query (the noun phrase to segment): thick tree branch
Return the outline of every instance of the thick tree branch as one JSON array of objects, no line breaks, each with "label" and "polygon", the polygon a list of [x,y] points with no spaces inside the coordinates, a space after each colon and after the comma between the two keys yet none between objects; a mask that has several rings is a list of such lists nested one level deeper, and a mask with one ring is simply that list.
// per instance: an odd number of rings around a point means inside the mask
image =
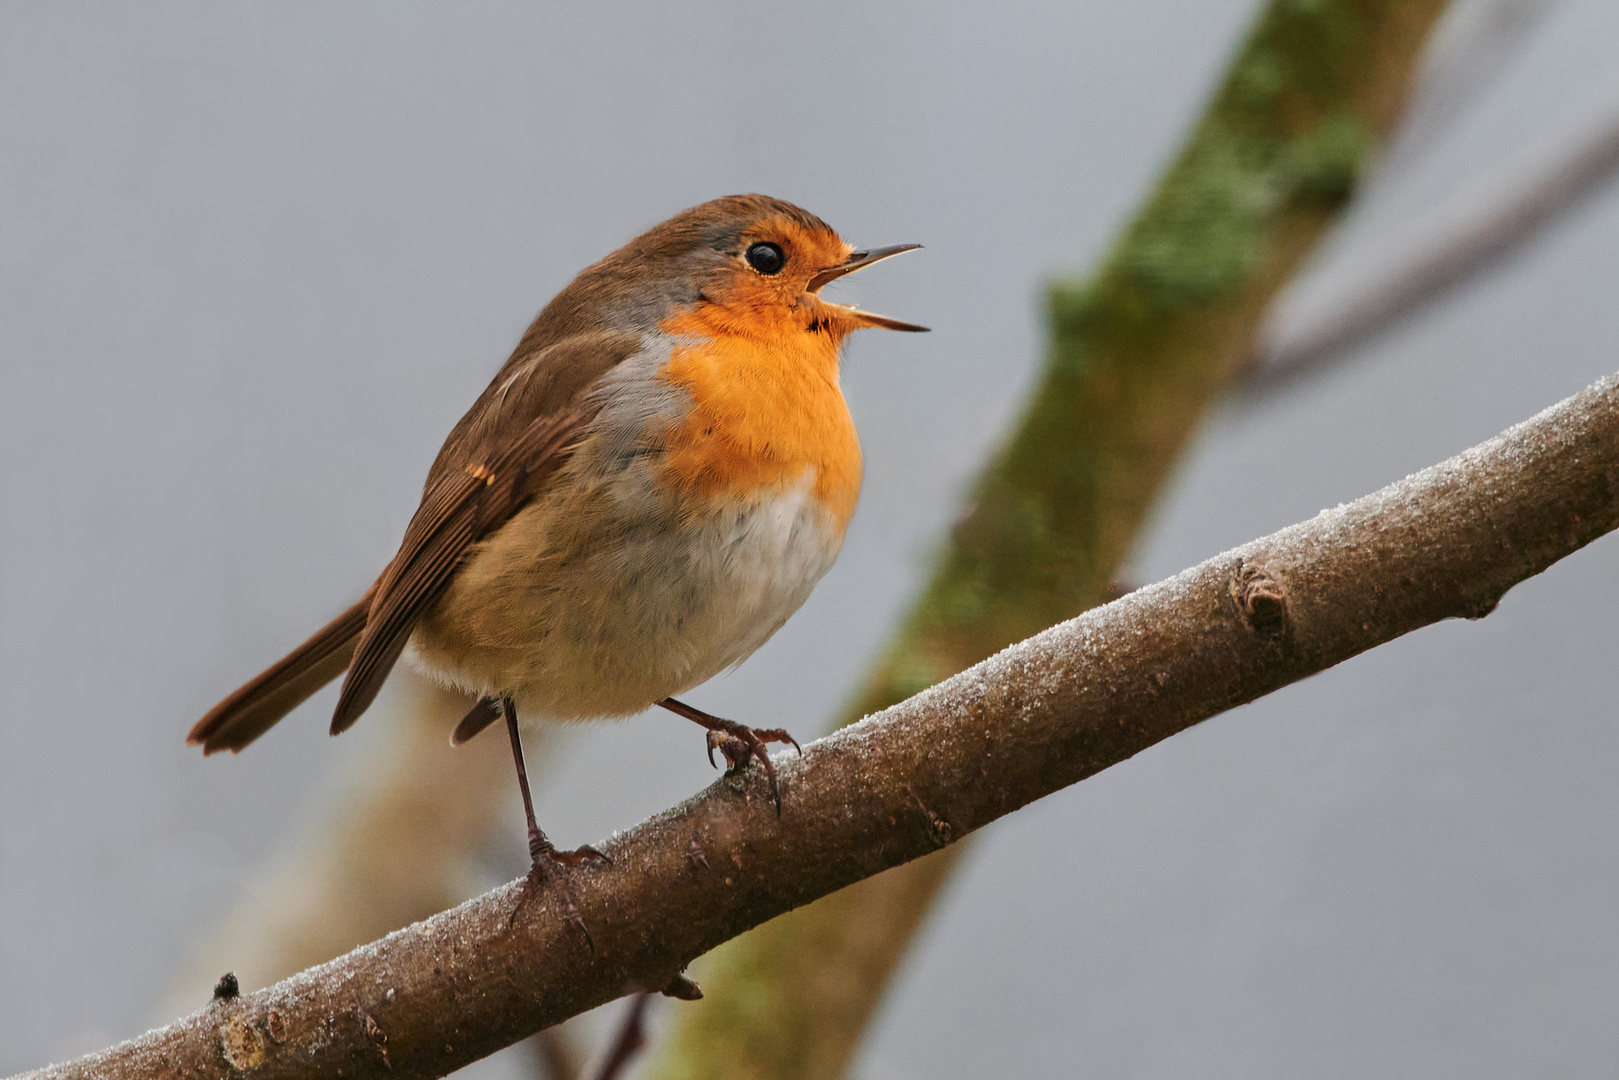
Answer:
[{"label": "thick tree branch", "polygon": [[1052,628],[907,701],[808,746],[781,764],[786,812],[777,818],[758,770],[723,779],[698,796],[603,845],[615,864],[575,875],[571,885],[595,942],[594,952],[551,901],[529,904],[512,923],[522,885],[516,882],[248,997],[221,1000],[178,1023],[91,1057],[29,1077],[436,1077],[636,987],[661,986],[693,958],[766,919],[951,843],[1006,813],[1120,761],[1182,729],[1425,625],[1450,617],[1481,618],[1514,585],[1619,525],[1619,379],[1616,375],[1472,450],[1369,496],[1242,547]]}]

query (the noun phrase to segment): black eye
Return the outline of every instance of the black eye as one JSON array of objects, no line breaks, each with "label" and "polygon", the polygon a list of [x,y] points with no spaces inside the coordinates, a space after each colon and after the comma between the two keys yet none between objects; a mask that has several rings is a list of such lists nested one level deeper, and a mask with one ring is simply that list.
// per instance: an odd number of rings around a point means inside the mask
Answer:
[{"label": "black eye", "polygon": [[779,272],[784,266],[785,256],[781,247],[775,243],[761,242],[748,247],[745,257],[749,265],[762,274],[773,275]]}]

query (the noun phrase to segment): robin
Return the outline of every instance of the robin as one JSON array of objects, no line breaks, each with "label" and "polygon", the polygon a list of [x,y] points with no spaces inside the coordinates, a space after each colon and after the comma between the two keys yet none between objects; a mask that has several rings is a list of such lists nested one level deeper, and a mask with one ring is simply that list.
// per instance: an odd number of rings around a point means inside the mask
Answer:
[{"label": "robin", "polygon": [[923,327],[826,301],[819,293],[826,284],[919,244],[856,250],[817,217],[787,202],[756,194],[719,198],[677,214],[583,271],[538,314],[501,370],[448,436],[397,554],[358,603],[201,718],[186,739],[208,753],[241,750],[314,692],[346,671],[330,733],[346,731],[369,706],[402,655],[433,677],[479,699],[451,736],[457,745],[504,719],[525,804],[533,883],[599,853],[591,847],[559,852],[535,822],[518,729],[518,715],[568,720],[630,715],[658,704],[706,728],[710,761],[718,747],[733,770],[760,762],[779,815],[781,795],[766,743],[798,743],[782,729],[757,729],[707,714],[674,698],[753,654],[802,604],[839,553],[861,486],[862,452],[839,383],[840,348],[851,331],[870,327],[923,332]]}]

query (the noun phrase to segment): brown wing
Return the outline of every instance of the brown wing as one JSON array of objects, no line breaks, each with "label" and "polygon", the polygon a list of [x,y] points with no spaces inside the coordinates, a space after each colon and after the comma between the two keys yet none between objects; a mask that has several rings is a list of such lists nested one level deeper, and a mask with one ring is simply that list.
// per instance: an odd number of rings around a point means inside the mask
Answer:
[{"label": "brown wing", "polygon": [[334,714],[331,729],[334,735],[348,728],[371,703],[403,649],[418,620],[447,587],[467,548],[510,518],[566,460],[590,418],[583,410],[535,420],[515,443],[486,466],[469,466],[465,472],[443,475],[433,485],[407,530],[399,553],[382,575]]},{"label": "brown wing", "polygon": [[563,466],[593,416],[582,391],[639,347],[638,335],[598,334],[562,342],[525,363],[509,365],[453,433],[432,470],[421,506],[408,527],[399,552],[376,584],[364,630],[347,673],[330,729],[334,735],[351,726],[372,702],[421,617],[445,591],[468,548],[501,527]]},{"label": "brown wing", "polygon": [[403,647],[416,620],[449,581],[465,548],[504,522],[563,463],[585,415],[580,409],[585,390],[639,347],[638,335],[607,332],[577,334],[543,348],[544,334],[532,327],[513,355],[448,438],[429,475],[423,499],[399,553],[365,597],[285,657],[212,709],[187,735],[187,744],[201,744],[205,753],[240,750],[352,664],[362,677],[347,679],[333,730],[346,728],[370,702]]}]

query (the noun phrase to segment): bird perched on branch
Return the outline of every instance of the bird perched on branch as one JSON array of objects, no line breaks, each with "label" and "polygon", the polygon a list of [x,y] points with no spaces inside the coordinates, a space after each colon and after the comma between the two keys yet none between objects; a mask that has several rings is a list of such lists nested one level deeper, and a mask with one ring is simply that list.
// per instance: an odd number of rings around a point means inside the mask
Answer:
[{"label": "bird perched on branch", "polygon": [[569,720],[632,714],[658,704],[704,726],[733,769],[759,760],[780,813],[780,791],[765,743],[795,741],[781,729],[756,729],[706,714],[673,698],[752,654],[799,608],[838,555],[861,486],[862,454],[839,384],[840,350],[851,331],[871,327],[920,332],[926,328],[829,302],[818,295],[825,284],[918,244],[856,250],[817,217],[782,200],[747,194],[713,200],[672,217],[585,270],[538,314],[509,359],[444,442],[397,554],[360,601],[206,715],[187,736],[207,752],[242,749],[314,692],[347,671],[330,730],[337,735],[360,718],[401,656],[479,701],[451,735],[456,744],[505,719],[525,805],[535,886],[555,868],[601,855],[589,847],[559,852],[535,823],[516,717]]}]

